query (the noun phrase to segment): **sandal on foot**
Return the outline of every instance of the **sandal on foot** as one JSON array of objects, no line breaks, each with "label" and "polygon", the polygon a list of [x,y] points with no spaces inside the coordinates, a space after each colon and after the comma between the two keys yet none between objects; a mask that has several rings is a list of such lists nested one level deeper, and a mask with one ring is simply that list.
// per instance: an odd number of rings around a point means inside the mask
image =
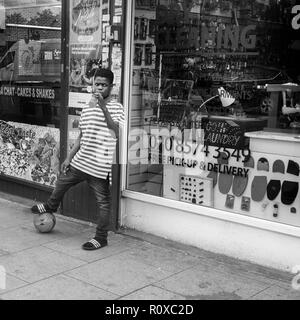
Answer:
[{"label": "sandal on foot", "polygon": [[47,204],[37,204],[35,205],[31,208],[31,212],[35,214],[52,213],[55,211],[51,209],[50,208]]},{"label": "sandal on foot", "polygon": [[96,250],[104,247],[107,246],[107,241],[105,240],[100,240],[92,239],[82,245],[82,249],[87,250]]}]

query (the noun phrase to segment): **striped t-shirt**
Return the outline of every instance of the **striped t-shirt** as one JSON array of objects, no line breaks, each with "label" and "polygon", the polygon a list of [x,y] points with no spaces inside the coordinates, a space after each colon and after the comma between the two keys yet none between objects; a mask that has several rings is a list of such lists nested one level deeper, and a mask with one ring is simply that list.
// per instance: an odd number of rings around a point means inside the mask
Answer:
[{"label": "striped t-shirt", "polygon": [[[77,169],[88,174],[98,178],[107,179],[109,173],[111,183],[111,170],[113,162],[117,139],[112,131],[108,129],[104,114],[99,106],[92,106],[91,104],[83,108],[79,124],[82,134],[80,148],[71,161],[71,165]],[[124,121],[124,112],[122,104],[112,100],[111,100],[105,104],[114,122],[118,123],[120,130]]]}]

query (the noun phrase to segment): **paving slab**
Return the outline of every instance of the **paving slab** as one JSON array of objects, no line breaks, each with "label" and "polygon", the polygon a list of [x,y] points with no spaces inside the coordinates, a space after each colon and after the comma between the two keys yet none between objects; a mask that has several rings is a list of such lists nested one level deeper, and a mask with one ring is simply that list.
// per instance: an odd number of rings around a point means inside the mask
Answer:
[{"label": "paving slab", "polygon": [[93,251],[86,251],[81,249],[82,244],[91,239],[94,235],[94,231],[87,232],[83,232],[76,236],[60,240],[45,244],[44,246],[51,249],[79,259],[87,262],[91,262],[99,260],[127,251],[131,249],[142,245],[141,241],[126,238],[114,237],[111,232],[108,238],[109,245],[101,250]]},{"label": "paving slab", "polygon": [[20,252],[8,255],[0,256],[0,265],[4,266],[7,273],[27,282],[32,283],[43,279],[66,271],[80,266],[86,263],[81,260],[77,259],[71,257],[44,247],[37,247],[25,250]]},{"label": "paving slab", "polygon": [[21,280],[15,277],[8,274],[6,274],[5,285],[5,289],[0,288],[0,298],[2,298],[2,295],[8,292],[24,286],[28,285],[28,282]]},{"label": "paving slab", "polygon": [[218,272],[211,269],[207,266],[197,266],[179,273],[159,282],[155,283],[155,285],[163,289],[171,291],[183,296],[189,300],[238,300],[247,299],[253,296],[259,292],[269,287],[269,285],[255,280],[235,275],[229,273],[227,274]]},{"label": "paving slab", "polygon": [[43,236],[35,231],[32,227],[26,226],[15,226],[17,227],[1,230],[0,237],[1,249],[9,253],[13,253],[37,246],[42,243],[50,241],[50,237],[48,234]]},{"label": "paving slab", "polygon": [[53,232],[49,233],[39,233],[33,226],[32,222],[11,228],[1,230],[0,235],[1,250],[12,253],[27,249],[36,246],[57,240],[62,239],[79,234],[84,230],[88,230],[85,226],[65,221],[59,221],[59,224],[55,228]]},{"label": "paving slab", "polygon": [[16,208],[13,210],[7,211],[1,210],[0,213],[0,217],[1,221],[0,230],[3,230],[16,227],[17,226],[21,226],[25,225],[27,226],[32,225],[32,223],[33,219],[31,214],[21,212]]},{"label": "paving slab", "polygon": [[0,299],[39,300],[53,299],[58,300],[93,300],[221,300],[238,300],[242,299],[261,300],[300,300],[299,290],[294,290],[291,285],[294,275],[225,256],[132,230],[122,230],[117,233],[109,232],[109,246],[100,250],[89,252],[81,249],[82,243],[93,237],[96,226],[57,215],[57,225],[51,234],[41,234],[36,231],[32,223],[33,217],[27,205],[0,199],[0,266],[5,266],[7,273],[6,290],[0,292]]},{"label": "paving slab", "polygon": [[232,259],[230,263],[215,263],[218,261],[214,261],[214,266],[215,264],[214,270],[222,273],[234,275],[238,275],[244,277],[262,282],[270,285],[274,284],[279,285],[283,282],[283,283],[292,282],[293,275],[269,268],[265,268],[261,266],[255,265],[250,263]]},{"label": "paving slab", "polygon": [[1,295],[1,299],[6,300],[114,300],[118,298],[118,296],[76,279],[63,275],[59,275],[52,277],[21,288],[9,293]]},{"label": "paving slab", "polygon": [[170,276],[171,273],[156,267],[151,266],[140,262],[126,255],[126,253],[122,253],[81,267],[66,273],[68,275],[94,285],[110,292],[123,296],[165,278]]},{"label": "paving slab", "polygon": [[300,300],[300,290],[294,290],[291,285],[291,287],[285,289],[281,287],[276,285],[272,285],[272,286],[255,295],[250,299],[253,300]]},{"label": "paving slab", "polygon": [[185,297],[184,297],[180,295],[160,288],[153,286],[148,286],[145,288],[143,288],[123,297],[119,300],[185,300]]},{"label": "paving slab", "polygon": [[183,252],[179,251],[175,249],[169,249],[148,243],[144,243],[141,247],[127,251],[126,254],[131,257],[135,260],[155,267],[160,268],[171,273],[176,273],[183,270],[190,268],[196,265],[201,263],[200,259],[189,255]]}]

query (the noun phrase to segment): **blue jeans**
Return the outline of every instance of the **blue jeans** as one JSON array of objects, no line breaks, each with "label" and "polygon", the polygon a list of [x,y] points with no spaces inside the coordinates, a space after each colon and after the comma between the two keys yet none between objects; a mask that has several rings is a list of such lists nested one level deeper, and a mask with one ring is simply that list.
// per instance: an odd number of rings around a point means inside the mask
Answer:
[{"label": "blue jeans", "polygon": [[61,174],[58,179],[55,188],[47,202],[47,204],[54,212],[59,208],[60,203],[63,199],[65,193],[73,186],[81,182],[86,181],[95,194],[97,204],[98,212],[98,218],[95,238],[102,240],[107,240],[107,236],[109,228],[110,223],[111,207],[111,197],[110,190],[109,179],[103,179],[94,177],[79,170],[71,166],[70,166],[68,171],[66,175]]}]

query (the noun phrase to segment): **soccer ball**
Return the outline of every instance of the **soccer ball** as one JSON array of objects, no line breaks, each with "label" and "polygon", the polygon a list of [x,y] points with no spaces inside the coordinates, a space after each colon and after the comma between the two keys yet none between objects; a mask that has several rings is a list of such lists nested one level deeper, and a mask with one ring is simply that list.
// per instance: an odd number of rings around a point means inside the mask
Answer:
[{"label": "soccer ball", "polygon": [[41,233],[50,233],[53,229],[54,228],[56,223],[56,219],[54,215],[51,213],[44,213],[42,214],[36,214],[35,213],[33,222],[36,229]]}]

